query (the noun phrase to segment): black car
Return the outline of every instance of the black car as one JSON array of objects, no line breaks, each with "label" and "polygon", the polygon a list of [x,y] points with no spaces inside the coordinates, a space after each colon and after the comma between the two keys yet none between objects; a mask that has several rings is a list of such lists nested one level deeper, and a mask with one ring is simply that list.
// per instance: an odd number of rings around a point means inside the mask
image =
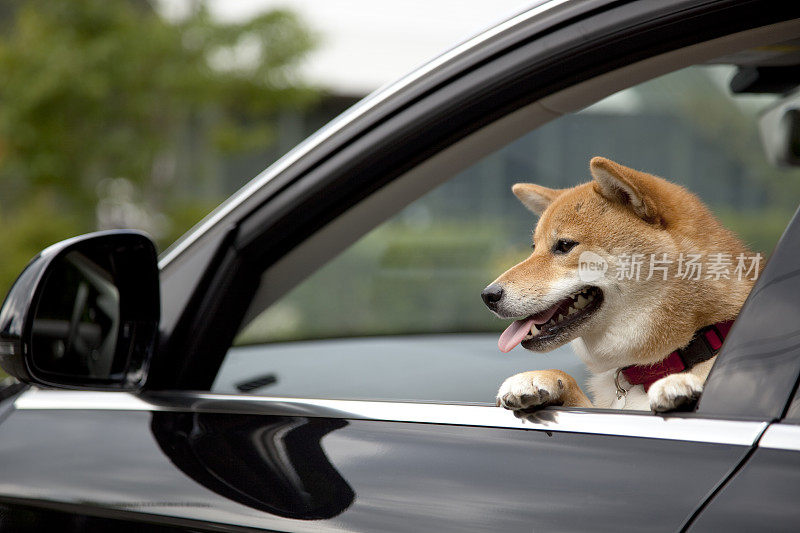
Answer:
[{"label": "black car", "polygon": [[[6,386],[0,406],[0,525],[2,531],[647,531],[796,530],[800,527],[800,268],[800,219],[788,217],[800,198],[798,101],[793,92],[800,83],[800,3],[732,0],[546,0],[473,38],[356,105],[254,179],[157,259],[152,242],[140,232],[114,231],[77,237],[46,249],[29,264],[8,295],[0,315],[0,364],[21,382]],[[501,355],[494,344],[504,324],[486,313],[479,291],[518,256],[534,223],[510,195],[509,185],[524,179],[555,186],[586,180],[590,155],[603,155],[683,182],[703,197],[724,221],[769,254],[769,261],[726,341],[694,412],[661,414],[548,407],[523,420],[493,404],[501,380],[519,370],[561,368],[582,379],[586,373],[567,347],[547,356],[523,352]],[[784,164],[783,171],[768,164],[754,134],[760,123],[771,160]],[[787,228],[773,250],[776,231]]]}]

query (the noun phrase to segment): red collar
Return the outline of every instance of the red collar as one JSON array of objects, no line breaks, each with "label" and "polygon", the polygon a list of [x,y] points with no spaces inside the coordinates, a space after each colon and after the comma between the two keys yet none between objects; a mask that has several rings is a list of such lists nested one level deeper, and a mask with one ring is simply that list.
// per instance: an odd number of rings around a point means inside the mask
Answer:
[{"label": "red collar", "polygon": [[674,351],[661,361],[650,365],[634,365],[623,368],[621,372],[631,385],[642,384],[646,392],[654,382],[668,375],[680,372],[691,368],[697,364],[712,358],[717,354],[734,321],[730,320],[705,327],[698,331],[686,347]]}]

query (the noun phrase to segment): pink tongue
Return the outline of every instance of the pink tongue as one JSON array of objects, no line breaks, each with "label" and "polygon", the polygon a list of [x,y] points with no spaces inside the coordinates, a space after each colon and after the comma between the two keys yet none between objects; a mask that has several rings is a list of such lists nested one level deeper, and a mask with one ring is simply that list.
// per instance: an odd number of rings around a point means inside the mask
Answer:
[{"label": "pink tongue", "polygon": [[556,305],[542,312],[525,319],[518,320],[509,325],[501,335],[498,341],[498,347],[503,353],[507,353],[519,344],[530,331],[531,327],[535,324],[539,325],[548,321],[556,312],[560,306]]},{"label": "pink tongue", "polygon": [[504,354],[510,351],[520,343],[529,332],[534,323],[533,317],[528,319],[518,320],[509,325],[501,335],[498,341],[498,347]]}]

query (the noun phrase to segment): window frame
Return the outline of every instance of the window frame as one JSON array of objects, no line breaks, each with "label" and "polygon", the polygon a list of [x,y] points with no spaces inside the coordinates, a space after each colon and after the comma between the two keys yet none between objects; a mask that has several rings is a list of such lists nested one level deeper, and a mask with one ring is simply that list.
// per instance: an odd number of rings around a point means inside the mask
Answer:
[{"label": "window frame", "polygon": [[[487,62],[479,64],[407,105],[298,177],[287,171],[266,182],[233,211],[239,220],[217,224],[218,238],[207,245],[208,265],[173,328],[162,332],[164,342],[153,362],[146,389],[153,390],[176,389],[208,390],[249,306],[262,272],[311,243],[361,202],[402,183],[398,178],[422,167],[435,167],[436,158],[496,126],[520,117],[515,112],[526,107],[553,117],[591,103],[574,99],[566,89],[585,83],[594,90],[593,102],[620,89],[695,62],[683,56],[688,46],[697,45],[710,57],[720,54],[709,41],[738,31],[759,28],[799,15],[795,10],[725,1],[707,2],[689,1],[667,7],[644,3],[613,3],[609,8],[581,14],[576,20],[541,29],[537,39],[528,37]],[[181,271],[180,255],[165,265],[163,271],[175,278]],[[649,66],[630,77],[629,67]],[[526,25],[543,22],[535,18]],[[163,291],[169,299],[170,287]]]}]

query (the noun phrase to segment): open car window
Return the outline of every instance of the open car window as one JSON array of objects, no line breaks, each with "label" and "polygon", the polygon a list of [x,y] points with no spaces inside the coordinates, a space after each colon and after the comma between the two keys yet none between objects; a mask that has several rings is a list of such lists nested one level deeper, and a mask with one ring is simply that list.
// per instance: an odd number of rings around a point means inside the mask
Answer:
[{"label": "open car window", "polygon": [[535,218],[510,192],[516,182],[532,182],[553,188],[570,187],[589,180],[588,160],[597,154],[679,183],[699,195],[726,227],[736,232],[751,249],[767,258],[794,211],[800,194],[800,171],[777,169],[766,162],[758,137],[756,116],[777,98],[769,95],[732,95],[728,87],[735,67],[705,64],[680,70],[614,94],[579,112],[553,120],[478,161],[375,228],[273,304],[261,310],[257,299],[224,361],[212,389],[216,392],[326,398],[492,402],[498,386],[508,375],[527,370],[557,368],[572,374],[582,386],[588,373],[568,344],[547,354],[535,354],[518,347],[508,354],[499,352],[496,340],[508,323],[493,316],[480,301],[480,291],[498,275],[528,255]]}]

